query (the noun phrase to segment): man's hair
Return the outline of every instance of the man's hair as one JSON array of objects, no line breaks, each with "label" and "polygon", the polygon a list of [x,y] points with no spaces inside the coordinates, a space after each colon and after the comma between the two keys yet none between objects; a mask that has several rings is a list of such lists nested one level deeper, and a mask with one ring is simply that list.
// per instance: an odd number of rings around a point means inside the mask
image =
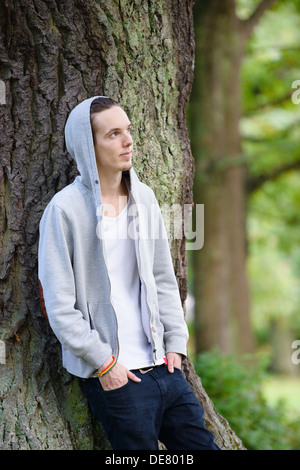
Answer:
[{"label": "man's hair", "polygon": [[106,110],[109,109],[114,106],[119,106],[120,108],[120,104],[116,101],[110,98],[106,97],[98,97],[93,100],[90,106],[90,116],[94,145],[95,143],[95,135],[93,125],[93,116],[96,114]]},{"label": "man's hair", "polygon": [[103,111],[109,109],[114,106],[120,106],[120,104],[116,101],[110,98],[106,97],[98,97],[93,100],[90,106],[90,114],[92,118],[92,115]]}]

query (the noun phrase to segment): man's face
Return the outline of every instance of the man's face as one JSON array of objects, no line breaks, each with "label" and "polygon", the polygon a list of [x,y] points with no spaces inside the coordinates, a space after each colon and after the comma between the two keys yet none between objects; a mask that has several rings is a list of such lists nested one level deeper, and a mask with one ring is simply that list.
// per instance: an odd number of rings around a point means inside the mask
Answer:
[{"label": "man's face", "polygon": [[130,169],[132,165],[132,160],[131,162],[133,142],[131,135],[131,124],[126,114],[122,108],[118,106],[114,106],[107,110],[97,113],[92,116],[92,123],[94,138],[94,145],[98,170],[101,173],[116,173]]}]

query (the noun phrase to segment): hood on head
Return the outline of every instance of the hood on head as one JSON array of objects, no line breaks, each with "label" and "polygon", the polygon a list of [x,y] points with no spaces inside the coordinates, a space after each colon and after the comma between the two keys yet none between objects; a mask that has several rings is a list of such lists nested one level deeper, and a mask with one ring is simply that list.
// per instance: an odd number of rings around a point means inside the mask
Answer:
[{"label": "hood on head", "polygon": [[[80,174],[81,182],[90,189],[92,190],[97,208],[101,203],[101,197],[100,184],[95,155],[90,117],[90,107],[93,100],[101,96],[95,96],[85,100],[76,106],[70,113],[65,126],[65,138],[67,150],[76,162],[78,170]],[[129,175],[129,187],[131,187],[133,181],[137,181],[138,179],[132,167],[128,172],[123,172]]]},{"label": "hood on head", "polygon": [[95,197],[96,205],[100,204],[99,178],[97,168],[93,142],[93,138],[90,117],[90,106],[93,100],[100,96],[95,96],[85,100],[76,106],[71,112],[67,120],[65,128],[65,138],[67,150],[76,162],[78,170],[81,176],[82,183],[93,191]]}]

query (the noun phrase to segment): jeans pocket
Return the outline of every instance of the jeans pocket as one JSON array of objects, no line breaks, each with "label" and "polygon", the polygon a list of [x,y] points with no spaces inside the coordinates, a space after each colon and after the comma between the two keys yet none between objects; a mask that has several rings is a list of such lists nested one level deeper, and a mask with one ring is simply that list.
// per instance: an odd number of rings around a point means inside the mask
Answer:
[{"label": "jeans pocket", "polygon": [[102,388],[101,396],[104,405],[111,416],[122,416],[130,414],[135,402],[135,396],[134,385],[132,381],[128,380],[128,382],[122,386],[118,388],[104,391]]},{"label": "jeans pocket", "polygon": [[123,385],[117,388],[113,389],[111,389],[107,390],[103,389],[102,385],[100,384],[102,390],[105,395],[107,395],[121,392],[127,387],[129,380],[127,380],[127,382]]}]

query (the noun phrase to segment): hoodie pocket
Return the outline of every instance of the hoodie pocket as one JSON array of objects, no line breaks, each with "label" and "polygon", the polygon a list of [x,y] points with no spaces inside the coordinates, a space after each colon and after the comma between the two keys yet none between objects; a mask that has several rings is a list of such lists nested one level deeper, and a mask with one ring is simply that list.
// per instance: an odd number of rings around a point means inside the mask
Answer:
[{"label": "hoodie pocket", "polygon": [[117,326],[116,322],[116,318],[111,304],[108,302],[98,301],[100,302],[87,302],[88,310],[91,328],[97,331],[99,335],[100,340],[102,344],[106,344],[111,346],[112,350],[116,351]]}]

